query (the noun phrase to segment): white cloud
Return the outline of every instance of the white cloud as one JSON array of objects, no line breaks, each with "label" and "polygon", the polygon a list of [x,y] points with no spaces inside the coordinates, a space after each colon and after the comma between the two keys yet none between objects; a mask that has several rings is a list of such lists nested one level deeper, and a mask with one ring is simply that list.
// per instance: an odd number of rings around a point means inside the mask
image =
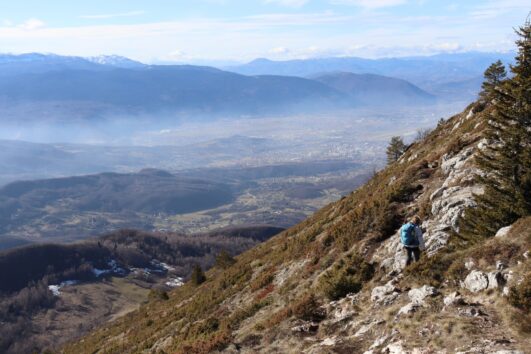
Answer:
[{"label": "white cloud", "polygon": [[[225,19],[203,18],[187,19],[178,21],[129,24],[95,25],[64,27],[53,27],[49,25],[29,31],[17,25],[0,27],[1,50],[15,53],[32,52],[51,52],[67,55],[94,56],[101,54],[118,54],[146,62],[161,60],[174,61],[207,60],[220,60],[245,61],[260,57],[270,57],[290,59],[316,57],[351,56],[373,57],[427,54],[444,51],[484,50],[484,51],[513,49],[511,38],[513,20],[502,18],[508,24],[493,26],[490,21],[481,20],[471,21],[467,13],[460,16],[408,16],[396,17],[391,13],[376,11],[364,11],[356,14],[346,14],[330,12],[304,13],[274,13]],[[519,16],[519,12],[510,16]]]},{"label": "white cloud", "polygon": [[283,47],[278,47],[274,48],[270,51],[272,54],[279,55],[284,55],[289,53],[290,52],[289,48]]},{"label": "white cloud", "polygon": [[407,3],[407,0],[330,0],[330,3],[334,5],[349,5],[361,7],[371,9],[395,6],[400,5]]},{"label": "white cloud", "polygon": [[26,30],[35,30],[41,28],[45,26],[45,23],[42,21],[38,19],[34,18],[31,18],[18,25],[18,27],[23,29]]},{"label": "white cloud", "polygon": [[484,2],[477,6],[475,10],[470,13],[471,18],[475,20],[480,20],[484,19],[486,20],[496,18],[502,15],[512,11],[522,11],[523,15],[529,12],[530,4],[528,0],[490,0]]},{"label": "white cloud", "polygon": [[269,4],[275,4],[287,7],[299,8],[303,6],[310,1],[308,0],[263,0],[264,3]]},{"label": "white cloud", "polygon": [[146,11],[132,11],[128,12],[121,13],[107,14],[86,15],[79,16],[81,17],[79,18],[88,19],[105,19],[123,17],[131,17],[143,15]]}]

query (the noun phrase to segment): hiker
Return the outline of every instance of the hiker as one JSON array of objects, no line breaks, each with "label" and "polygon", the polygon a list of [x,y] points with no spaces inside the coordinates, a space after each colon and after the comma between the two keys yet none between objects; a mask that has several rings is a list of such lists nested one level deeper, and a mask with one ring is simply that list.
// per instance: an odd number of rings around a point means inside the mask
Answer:
[{"label": "hiker", "polygon": [[407,256],[406,266],[410,264],[414,261],[415,262],[419,261],[420,257],[421,250],[424,250],[425,246],[421,228],[420,227],[421,220],[419,216],[415,215],[410,221],[402,226],[400,230],[400,241],[404,247],[406,252]]}]

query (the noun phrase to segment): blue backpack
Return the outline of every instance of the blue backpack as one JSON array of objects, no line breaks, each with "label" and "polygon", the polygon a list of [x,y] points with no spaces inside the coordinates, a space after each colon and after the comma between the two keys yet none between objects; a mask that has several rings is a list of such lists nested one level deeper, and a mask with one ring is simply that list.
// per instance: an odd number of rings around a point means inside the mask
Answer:
[{"label": "blue backpack", "polygon": [[415,233],[415,225],[411,223],[408,223],[403,225],[400,231],[401,243],[406,246],[418,246],[419,244],[418,240]]}]

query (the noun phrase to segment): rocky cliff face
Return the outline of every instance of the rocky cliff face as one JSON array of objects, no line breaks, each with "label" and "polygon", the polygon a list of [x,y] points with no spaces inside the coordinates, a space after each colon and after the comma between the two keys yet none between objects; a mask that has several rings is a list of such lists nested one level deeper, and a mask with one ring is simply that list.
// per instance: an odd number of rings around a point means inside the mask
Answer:
[{"label": "rocky cliff face", "polygon": [[[475,195],[484,192],[475,175],[489,176],[490,171],[482,171],[475,165],[475,155],[488,143],[484,138],[484,130],[490,111],[472,104],[462,113],[441,124],[424,140],[413,144],[399,161],[378,173],[364,186],[341,200],[326,207],[304,222],[238,257],[237,263],[228,269],[214,268],[207,273],[208,281],[198,287],[188,284],[172,293],[167,301],[153,302],[64,349],[68,353],[142,352],[147,353],[257,353],[525,353],[530,347],[529,286],[531,234],[531,217],[524,218],[499,232],[499,236],[472,244],[458,236],[464,211],[475,206]],[[420,262],[406,268],[397,230],[404,220],[415,213],[422,217],[427,249]]]}]

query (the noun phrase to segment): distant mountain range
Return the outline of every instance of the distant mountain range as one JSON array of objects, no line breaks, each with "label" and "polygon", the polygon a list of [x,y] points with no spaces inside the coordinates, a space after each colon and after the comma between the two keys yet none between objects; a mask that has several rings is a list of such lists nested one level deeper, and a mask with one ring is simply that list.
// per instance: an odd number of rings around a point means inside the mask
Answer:
[{"label": "distant mountain range", "polygon": [[[60,64],[55,61],[48,66],[54,70],[45,70],[48,65],[45,61],[14,64],[10,62],[6,65],[11,68],[16,67],[18,74],[6,73],[0,64],[0,72],[3,77],[0,83],[0,111],[6,110],[2,116],[15,116],[27,110],[38,111],[34,107],[43,107],[40,111],[49,111],[60,117],[82,116],[78,118],[101,118],[111,114],[142,114],[158,112],[197,112],[209,114],[232,113],[257,114],[271,112],[300,111],[346,104],[344,95],[337,91],[319,82],[304,78],[273,76],[246,76],[208,67],[186,66],[147,66],[131,68],[119,68],[76,59],[66,59],[65,64]],[[25,67],[29,68],[25,72],[20,68]]]},{"label": "distant mountain range", "polygon": [[348,95],[352,97],[354,101],[360,104],[372,106],[384,103],[388,105],[407,105],[430,104],[436,101],[436,97],[405,80],[372,74],[355,74],[347,72],[337,72],[316,76],[313,79]]},{"label": "distant mountain range", "polygon": [[19,55],[0,55],[0,119],[4,121],[37,120],[77,120],[98,119],[119,115],[136,115],[162,113],[200,113],[205,115],[234,114],[254,115],[274,113],[298,113],[322,111],[379,104],[384,98],[388,105],[423,105],[435,102],[435,98],[449,100],[464,99],[477,93],[484,68],[499,58],[510,63],[513,54],[474,53],[386,59],[340,58],[297,60],[277,62],[265,59],[258,59],[246,65],[226,68],[226,71],[210,67],[183,65],[147,65],[119,56],[104,56],[88,58],[62,56],[49,54],[30,53]]},{"label": "distant mountain range", "polygon": [[224,69],[246,75],[280,75],[304,77],[308,77],[330,72],[348,72],[361,74],[370,73],[404,79],[420,86],[427,83],[459,81],[482,75],[484,71],[490,64],[499,59],[506,63],[513,63],[515,53],[492,53],[470,52],[468,53],[444,54],[429,56],[422,56],[394,58],[370,59],[355,57],[321,58],[300,60],[274,61],[266,59],[257,59],[245,65],[228,67]]}]

